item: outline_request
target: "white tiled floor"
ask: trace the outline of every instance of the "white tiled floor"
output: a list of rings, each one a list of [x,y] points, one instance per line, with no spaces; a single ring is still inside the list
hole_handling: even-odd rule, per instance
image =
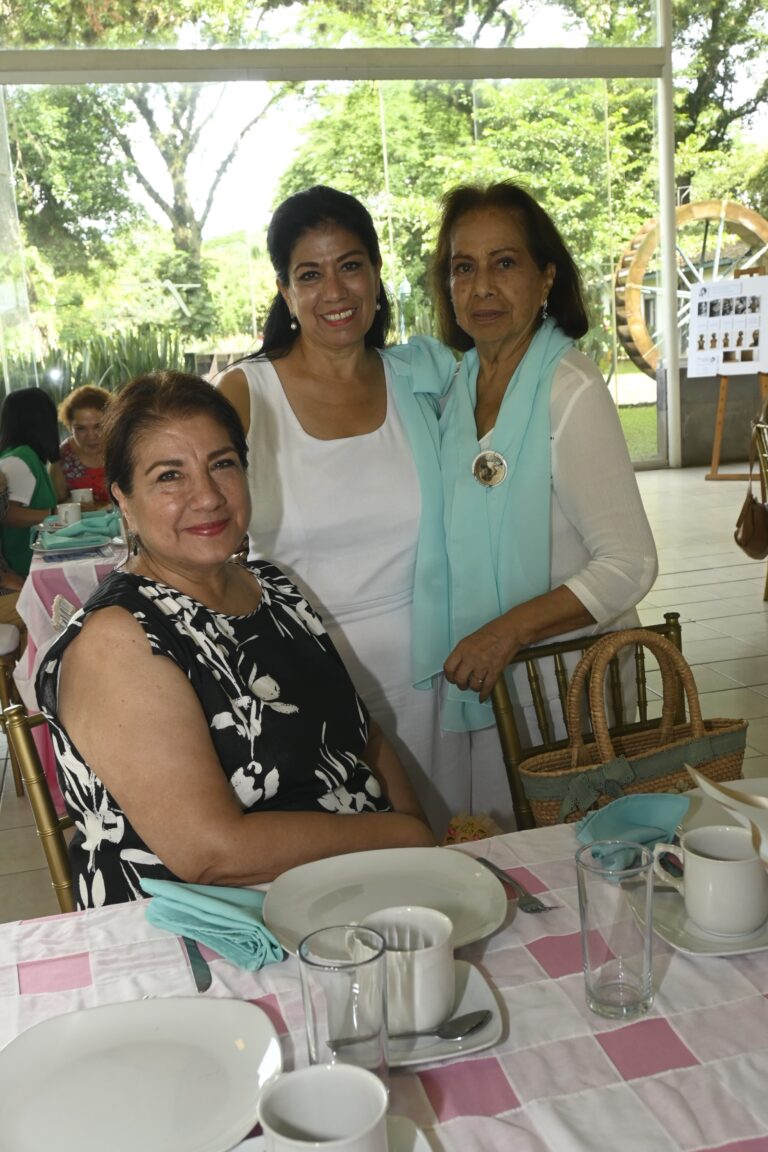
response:
[[[660,622],[664,611],[677,610],[682,614],[684,652],[694,671],[705,716],[742,716],[750,720],[745,775],[768,775],[768,604],[762,601],[767,565],[747,559],[733,543],[733,529],[745,492],[745,482],[704,481],[704,469],[638,472],[638,481],[655,535],[660,559],[660,576],[640,609],[643,623]],[[57,910],[27,801],[15,798],[10,771],[6,770],[0,805],[0,921],[53,913]]]

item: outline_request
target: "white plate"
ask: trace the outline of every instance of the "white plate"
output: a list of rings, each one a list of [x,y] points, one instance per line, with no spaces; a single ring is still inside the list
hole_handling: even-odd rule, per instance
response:
[[[0,1053],[0,1143],[14,1152],[104,1152],[226,1152],[256,1124],[259,1092],[264,1083],[282,1068],[279,1038],[265,1013],[242,1000],[179,998],[128,1002],[69,1013],[46,1020],[22,1033]]]
[[[363,852],[328,858],[299,866],[282,874],[271,884],[263,906],[263,920],[286,950],[295,954],[303,936],[323,927],[360,922],[365,916],[384,908],[405,904],[431,907],[447,914],[454,924],[454,948],[488,936],[503,922],[509,907],[504,887],[489,871],[466,854],[444,848],[397,848]]]
[[[430,1146],[424,1133],[406,1117],[395,1116],[389,1115],[387,1119],[388,1152],[430,1152]],[[265,1145],[263,1136],[258,1136],[247,1140],[237,1146],[232,1152],[264,1152]]]
[[[64,556],[74,553],[81,553],[85,555],[99,555],[105,557],[110,557],[114,554],[110,544],[97,545],[78,542],[74,539],[67,543],[63,542],[54,546],[44,546],[38,537],[30,548],[34,554],[44,556]]]
[[[488,1009],[493,1015],[485,1026],[460,1041],[446,1041],[433,1036],[406,1039],[406,1038],[389,1037],[389,1066],[395,1068],[448,1059],[487,1048],[497,1043],[502,1033],[502,1020],[499,1006],[488,983],[480,971],[472,964],[457,960],[455,964],[456,990],[454,1004],[450,1014],[454,1016],[477,1010]]]
[[[683,832],[693,828],[722,824],[740,824],[733,811],[703,793],[700,788],[694,788],[688,794],[691,800],[690,807],[681,824]],[[768,777],[755,777],[729,781],[726,786],[733,791],[747,795],[768,797]]]
[[[768,949],[768,923],[752,934],[731,937],[719,936],[704,931],[694,924],[686,915],[683,896],[673,889],[662,892],[654,891],[652,920],[654,931],[676,950],[691,955],[730,956]],[[629,896],[630,903],[636,916],[642,920],[639,904]]]

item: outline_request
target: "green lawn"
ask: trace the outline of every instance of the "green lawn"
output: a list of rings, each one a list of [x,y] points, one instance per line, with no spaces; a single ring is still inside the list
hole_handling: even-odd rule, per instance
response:
[[[639,461],[657,457],[657,410],[655,404],[642,405],[619,407],[618,411],[632,460]]]

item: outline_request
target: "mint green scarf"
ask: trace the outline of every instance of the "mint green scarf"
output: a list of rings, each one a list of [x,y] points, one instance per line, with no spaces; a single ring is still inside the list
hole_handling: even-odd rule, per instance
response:
[[[441,460],[444,490],[444,520],[449,561],[450,644],[452,649],[459,640],[512,607],[550,590],[551,453],[550,438],[550,400],[552,380],[557,364],[574,343],[550,318],[540,326],[507,388],[490,441],[490,448],[504,455],[509,470],[506,479],[496,487],[486,489],[472,476],[472,461],[479,451],[474,414],[479,363],[475,349],[466,353],[441,419]],[[490,700],[481,705],[476,694],[449,685],[443,711],[443,728],[460,732],[487,727],[494,723]]]

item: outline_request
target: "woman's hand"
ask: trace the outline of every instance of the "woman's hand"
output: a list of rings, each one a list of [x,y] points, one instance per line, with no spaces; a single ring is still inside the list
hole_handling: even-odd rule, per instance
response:
[[[470,689],[479,693],[481,703],[488,699],[495,684],[503,670],[521,648],[595,623],[595,619],[567,586],[563,585],[513,608],[469,635],[459,642],[446,660],[444,667],[446,679],[463,690]]]
[[[504,669],[522,645],[522,641],[515,629],[505,624],[505,618],[501,617],[490,622],[466,637],[456,645],[444,665],[446,679],[463,690],[477,691],[481,702],[488,699],[495,684]]]

